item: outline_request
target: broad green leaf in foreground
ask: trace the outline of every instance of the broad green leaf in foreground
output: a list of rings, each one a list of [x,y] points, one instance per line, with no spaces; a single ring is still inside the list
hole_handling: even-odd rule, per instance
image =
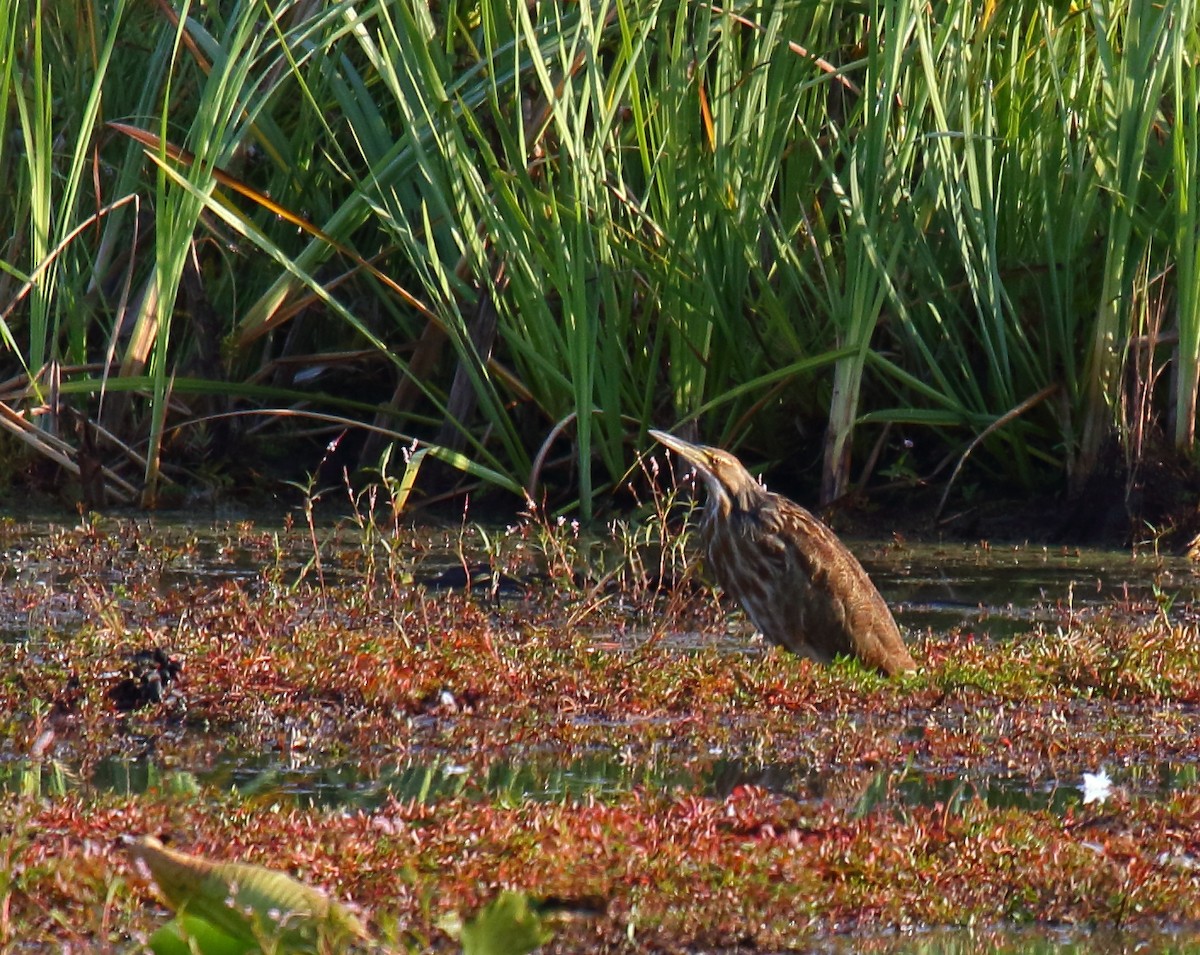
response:
[[[350,911],[320,891],[285,874],[256,865],[236,862],[217,862],[165,848],[159,840],[148,836],[129,840],[126,847],[132,860],[145,866],[168,904],[178,913],[203,921],[234,941],[257,943],[277,943],[280,951],[337,950],[366,935],[365,929]]]
[[[157,955],[238,955],[249,955],[253,952],[263,950],[259,942],[241,938],[234,938],[202,919],[191,915],[181,914],[157,930],[149,940],[149,948]]]
[[[523,893],[504,891],[461,927],[459,935],[464,955],[525,955],[547,942],[553,934],[530,904],[528,897]]]

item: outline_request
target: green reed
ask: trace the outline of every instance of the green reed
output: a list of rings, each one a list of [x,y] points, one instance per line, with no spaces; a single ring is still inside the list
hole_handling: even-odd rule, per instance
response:
[[[138,8],[92,0],[74,34],[47,0],[31,11],[9,0],[0,35],[1,156],[12,224],[0,241],[0,331],[23,386],[0,399],[33,411],[47,398],[37,381],[51,362],[65,368],[60,394],[120,396],[83,409],[139,452],[147,498],[153,498],[165,436],[216,413],[319,411],[376,428],[360,460],[373,465],[389,431],[471,461],[506,487],[566,485],[584,513],[623,476],[648,424],[698,428],[701,436],[774,459],[821,456],[821,496],[838,497],[875,457],[889,466],[915,437],[928,461],[972,453],[969,466],[1028,488],[1084,481],[1114,437],[1132,454],[1155,419],[1171,420],[1170,441],[1191,447],[1200,352],[1193,71],[1200,51],[1194,4],[1058,6],[1035,0],[1000,6],[883,0],[852,8],[786,3],[698,7],[669,0],[608,0],[588,7],[459,1],[432,8],[402,0],[313,4],[248,0],[226,7]],[[1151,384],[1177,358],[1171,393]],[[371,374],[335,376],[360,361]],[[193,408],[171,398],[205,395]]]

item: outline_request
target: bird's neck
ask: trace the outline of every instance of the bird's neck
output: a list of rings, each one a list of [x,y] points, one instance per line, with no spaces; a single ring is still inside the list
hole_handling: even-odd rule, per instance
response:
[[[741,514],[751,513],[761,508],[767,497],[766,491],[760,486],[754,485],[731,490],[721,488],[718,494],[710,492],[709,497],[708,515],[710,520],[727,520]]]

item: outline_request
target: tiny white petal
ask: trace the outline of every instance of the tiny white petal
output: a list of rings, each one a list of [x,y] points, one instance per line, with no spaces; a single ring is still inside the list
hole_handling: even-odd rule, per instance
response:
[[[1111,795],[1112,781],[1103,767],[1098,773],[1083,773],[1083,803],[1086,805],[1093,802],[1102,803]]]

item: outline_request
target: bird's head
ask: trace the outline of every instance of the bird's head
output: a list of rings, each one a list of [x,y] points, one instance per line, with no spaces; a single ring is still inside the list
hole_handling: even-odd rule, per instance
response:
[[[650,435],[692,465],[705,483],[709,498],[710,507],[719,514],[726,515],[735,508],[748,509],[753,501],[764,493],[764,489],[735,456],[718,448],[690,443],[663,431],[650,430]]]

